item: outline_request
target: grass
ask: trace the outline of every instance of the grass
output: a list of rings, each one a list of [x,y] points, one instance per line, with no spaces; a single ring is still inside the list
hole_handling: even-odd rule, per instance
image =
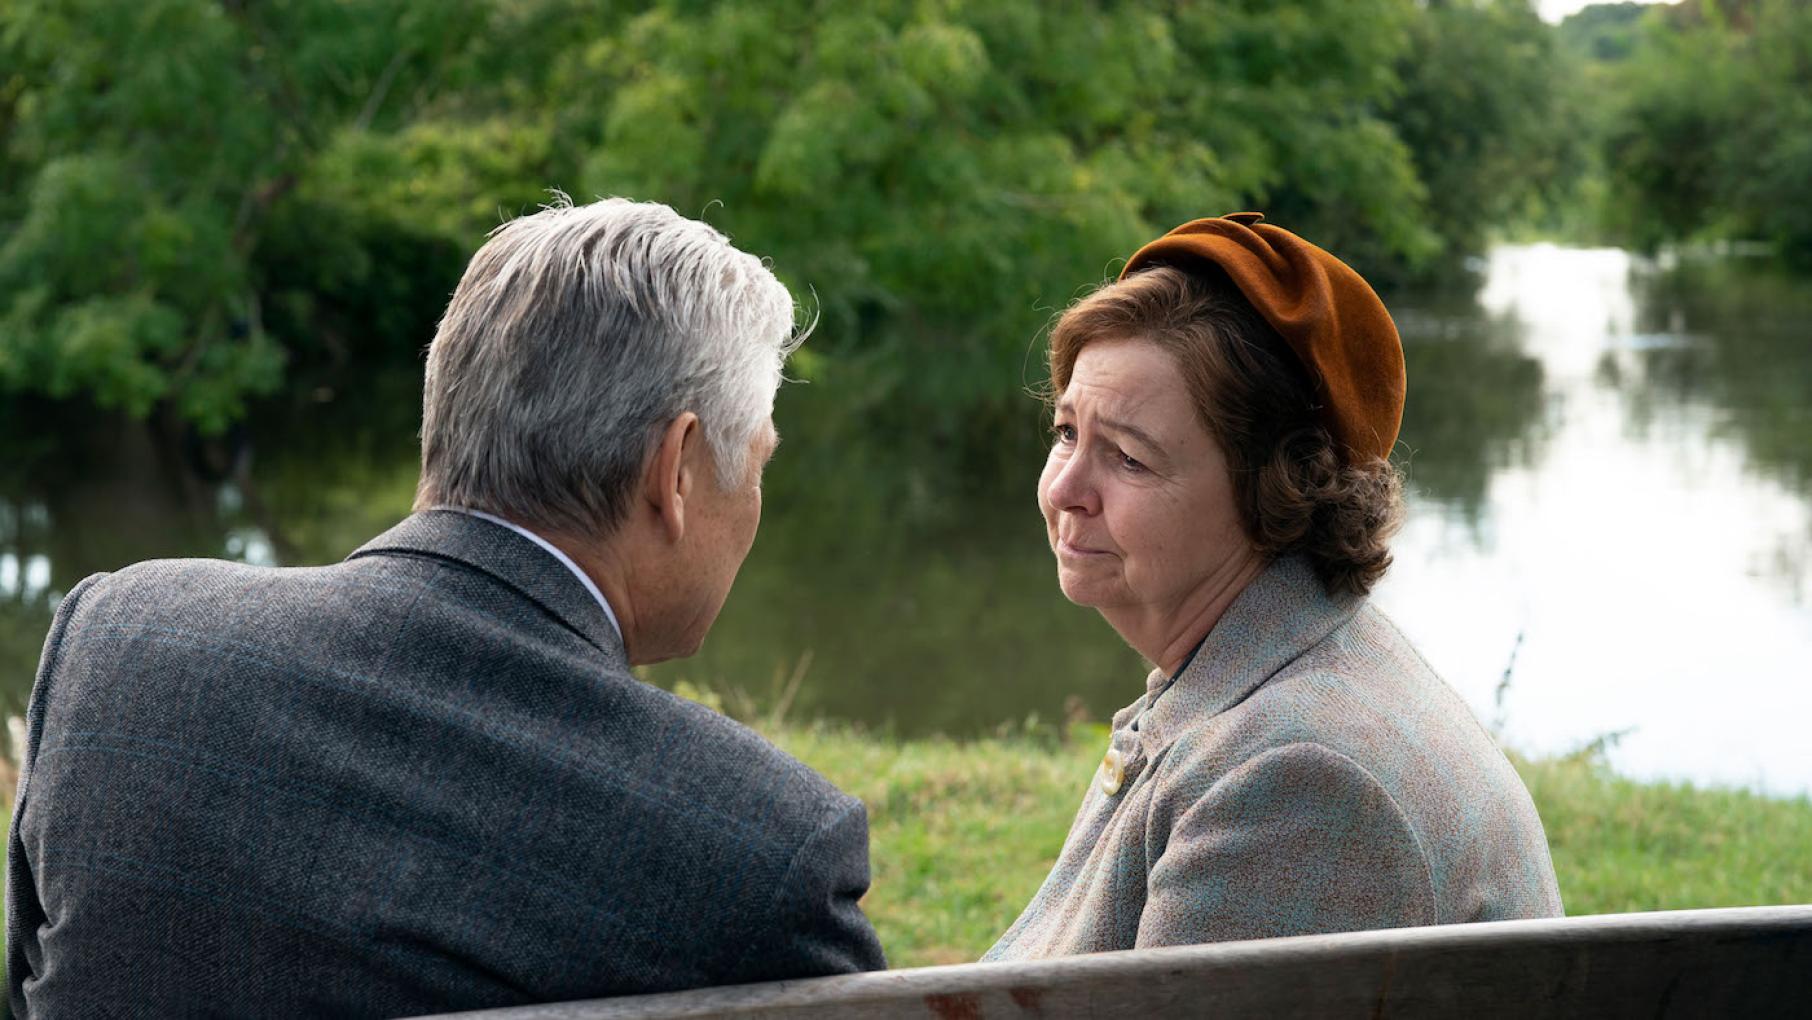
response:
[[[872,882],[863,906],[878,929],[891,966],[916,966],[973,961],[993,943],[1033,895],[1056,858],[1105,741],[1050,747],[1020,737],[959,743],[940,739],[899,742],[867,738],[845,728],[819,726],[768,731],[780,745],[869,806]]]
[[[868,803],[874,880],[864,904],[895,968],[974,960],[992,944],[1027,902],[1054,861],[1106,737],[1085,726],[1072,742],[1017,737],[971,742],[881,740],[839,726],[766,727],[777,743]],[[1546,826],[1567,912],[1577,914],[1812,902],[1812,800],[1768,798],[1746,791],[1636,782],[1613,774],[1596,758],[1576,757],[1517,762]]]
[[[1613,774],[1600,762],[1586,757],[1516,762],[1543,818],[1568,914],[1581,914],[1812,902],[1812,802],[1805,798],[1772,798],[1748,791],[1665,783],[1643,783]]]

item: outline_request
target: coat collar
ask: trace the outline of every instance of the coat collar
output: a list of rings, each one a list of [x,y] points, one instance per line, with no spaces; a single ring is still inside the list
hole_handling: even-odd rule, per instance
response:
[[[488,574],[513,589],[627,669],[627,660],[623,640],[591,593],[565,565],[534,542],[500,525],[454,509],[436,508],[413,514],[353,552],[347,559],[384,554],[416,555],[454,562]]]
[[[1148,757],[1155,757],[1197,722],[1212,717],[1240,703],[1285,666],[1353,617],[1365,600],[1357,595],[1329,596],[1307,561],[1295,556],[1276,559],[1239,594],[1211,630],[1201,648],[1172,685],[1162,669],[1151,671],[1146,695],[1125,712],[1127,723],[1145,706],[1150,706],[1139,719],[1139,742]],[[1116,730],[1123,720],[1115,718]]]

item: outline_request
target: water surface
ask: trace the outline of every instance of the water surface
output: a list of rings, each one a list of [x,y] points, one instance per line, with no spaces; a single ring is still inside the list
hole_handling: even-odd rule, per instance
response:
[[[1626,772],[1792,791],[1812,789],[1812,608],[1807,602],[1812,536],[1812,306],[1806,288],[1741,260],[1655,266],[1614,250],[1569,250],[1543,247],[1498,250],[1479,301],[1483,314],[1508,323],[1520,353],[1540,366],[1540,399],[1528,424],[1495,458],[1477,502],[1418,499],[1398,548],[1398,564],[1376,596],[1438,668],[1487,719],[1501,719],[1510,744],[1534,751],[1558,752],[1619,733],[1609,757]],[[1511,675],[1501,700],[1495,694],[1507,669]]]

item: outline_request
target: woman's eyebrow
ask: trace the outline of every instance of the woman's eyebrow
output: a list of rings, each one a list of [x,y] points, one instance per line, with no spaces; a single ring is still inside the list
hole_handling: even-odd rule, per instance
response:
[[[1096,421],[1101,425],[1113,431],[1129,435],[1155,450],[1164,450],[1164,445],[1153,434],[1142,428],[1129,422],[1097,415]]]

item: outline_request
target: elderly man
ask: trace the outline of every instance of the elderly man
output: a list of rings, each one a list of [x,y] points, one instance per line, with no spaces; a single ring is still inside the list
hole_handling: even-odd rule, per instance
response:
[[[758,260],[664,206],[615,200],[555,208],[503,225],[471,260],[427,356],[418,512],[334,566],[277,570],[209,560],[152,561],[82,581],[61,603],[40,661],[7,857],[8,979],[18,1015],[391,1015],[625,994],[881,968],[883,955],[857,904],[869,881],[864,807],[745,728],[636,680],[630,666],[693,653],[707,634],[757,531],[762,467],[777,443],[770,412],[794,333],[791,296]]]

